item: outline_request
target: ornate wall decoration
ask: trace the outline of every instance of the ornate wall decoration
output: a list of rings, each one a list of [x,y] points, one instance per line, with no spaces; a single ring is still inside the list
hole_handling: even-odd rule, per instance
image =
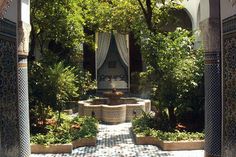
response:
[[[17,52],[18,50],[18,55],[28,56],[29,48],[29,38],[31,30],[31,28],[30,24],[20,21],[18,24],[18,48]]]
[[[1,0],[0,3],[0,17],[2,18],[6,11],[7,7],[9,7],[10,3],[12,0]]]
[[[228,0],[231,2],[232,6],[236,5],[236,0]]]
[[[231,157],[235,156],[236,150],[236,26],[235,19],[236,21],[236,16],[227,19],[223,21],[223,75],[223,156]]]
[[[16,36],[10,31],[9,32],[1,30],[7,30],[3,27],[0,31],[0,156],[4,156],[8,157],[13,156],[18,156],[19,150],[18,146],[19,144],[19,138],[18,133],[19,135],[18,124],[18,95],[17,90],[18,92],[17,79],[17,64],[16,41]],[[5,20],[0,20],[1,26],[2,27],[9,25],[16,28],[15,24]]]

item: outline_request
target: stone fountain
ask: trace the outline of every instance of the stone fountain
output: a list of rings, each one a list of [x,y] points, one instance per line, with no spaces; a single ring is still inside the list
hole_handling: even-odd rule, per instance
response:
[[[151,101],[147,99],[133,98],[128,97],[128,98],[123,97],[125,93],[116,91],[113,87],[112,91],[108,92],[104,92],[103,95],[104,97],[100,98],[96,98],[83,101],[79,101],[79,115],[84,116],[95,116],[97,119],[110,124],[114,124],[131,121],[134,117],[138,117],[142,115],[142,112],[150,112],[151,110]]]
[[[113,88],[111,92],[104,92],[103,95],[105,98],[108,98],[107,104],[110,105],[118,105],[122,103],[121,99],[120,98],[125,95],[124,94],[123,92],[119,92],[115,90],[117,89]]]

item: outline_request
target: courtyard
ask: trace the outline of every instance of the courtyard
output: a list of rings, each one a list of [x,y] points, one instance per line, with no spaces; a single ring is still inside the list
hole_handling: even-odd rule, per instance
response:
[[[162,157],[235,157],[236,151],[236,109],[235,84],[236,72],[235,60],[236,40],[236,0],[85,0],[49,0],[0,0],[0,157],[60,157],[64,156],[107,157],[143,157],[155,156]],[[55,147],[61,152],[68,147],[67,153],[45,152]],[[84,141],[93,139],[91,146]],[[38,152],[33,148],[42,149]]]
[[[84,147],[78,148],[73,150],[72,154],[33,154],[30,156],[35,157],[90,157],[204,157],[204,152],[203,150],[181,151],[164,151],[160,150],[157,146],[149,145],[135,145],[133,139],[134,141],[131,131],[131,123],[121,123],[123,124],[111,125],[99,124],[99,132],[97,138],[96,146],[94,147]]]

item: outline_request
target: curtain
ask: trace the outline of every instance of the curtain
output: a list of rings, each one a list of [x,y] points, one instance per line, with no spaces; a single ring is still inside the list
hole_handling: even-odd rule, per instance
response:
[[[128,35],[118,34],[120,33],[114,33],[117,47],[120,55],[123,61],[128,68],[129,66],[129,57],[128,44],[129,46],[128,39]]]
[[[111,37],[111,34],[109,33],[97,33],[96,36],[96,64],[97,70],[101,67],[105,60],[109,49]]]

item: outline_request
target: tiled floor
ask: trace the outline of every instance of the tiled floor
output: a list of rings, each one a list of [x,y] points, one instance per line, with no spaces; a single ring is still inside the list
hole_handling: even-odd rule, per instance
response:
[[[204,151],[202,150],[188,151],[161,151],[158,147],[150,145],[135,145],[133,141],[132,136],[130,132],[131,123],[121,123],[123,124],[113,125],[108,125],[100,124],[99,129],[99,131],[97,139],[97,143],[96,147],[81,147],[77,149],[73,150],[72,154],[52,154],[40,155],[33,154],[32,157],[204,157]]]

